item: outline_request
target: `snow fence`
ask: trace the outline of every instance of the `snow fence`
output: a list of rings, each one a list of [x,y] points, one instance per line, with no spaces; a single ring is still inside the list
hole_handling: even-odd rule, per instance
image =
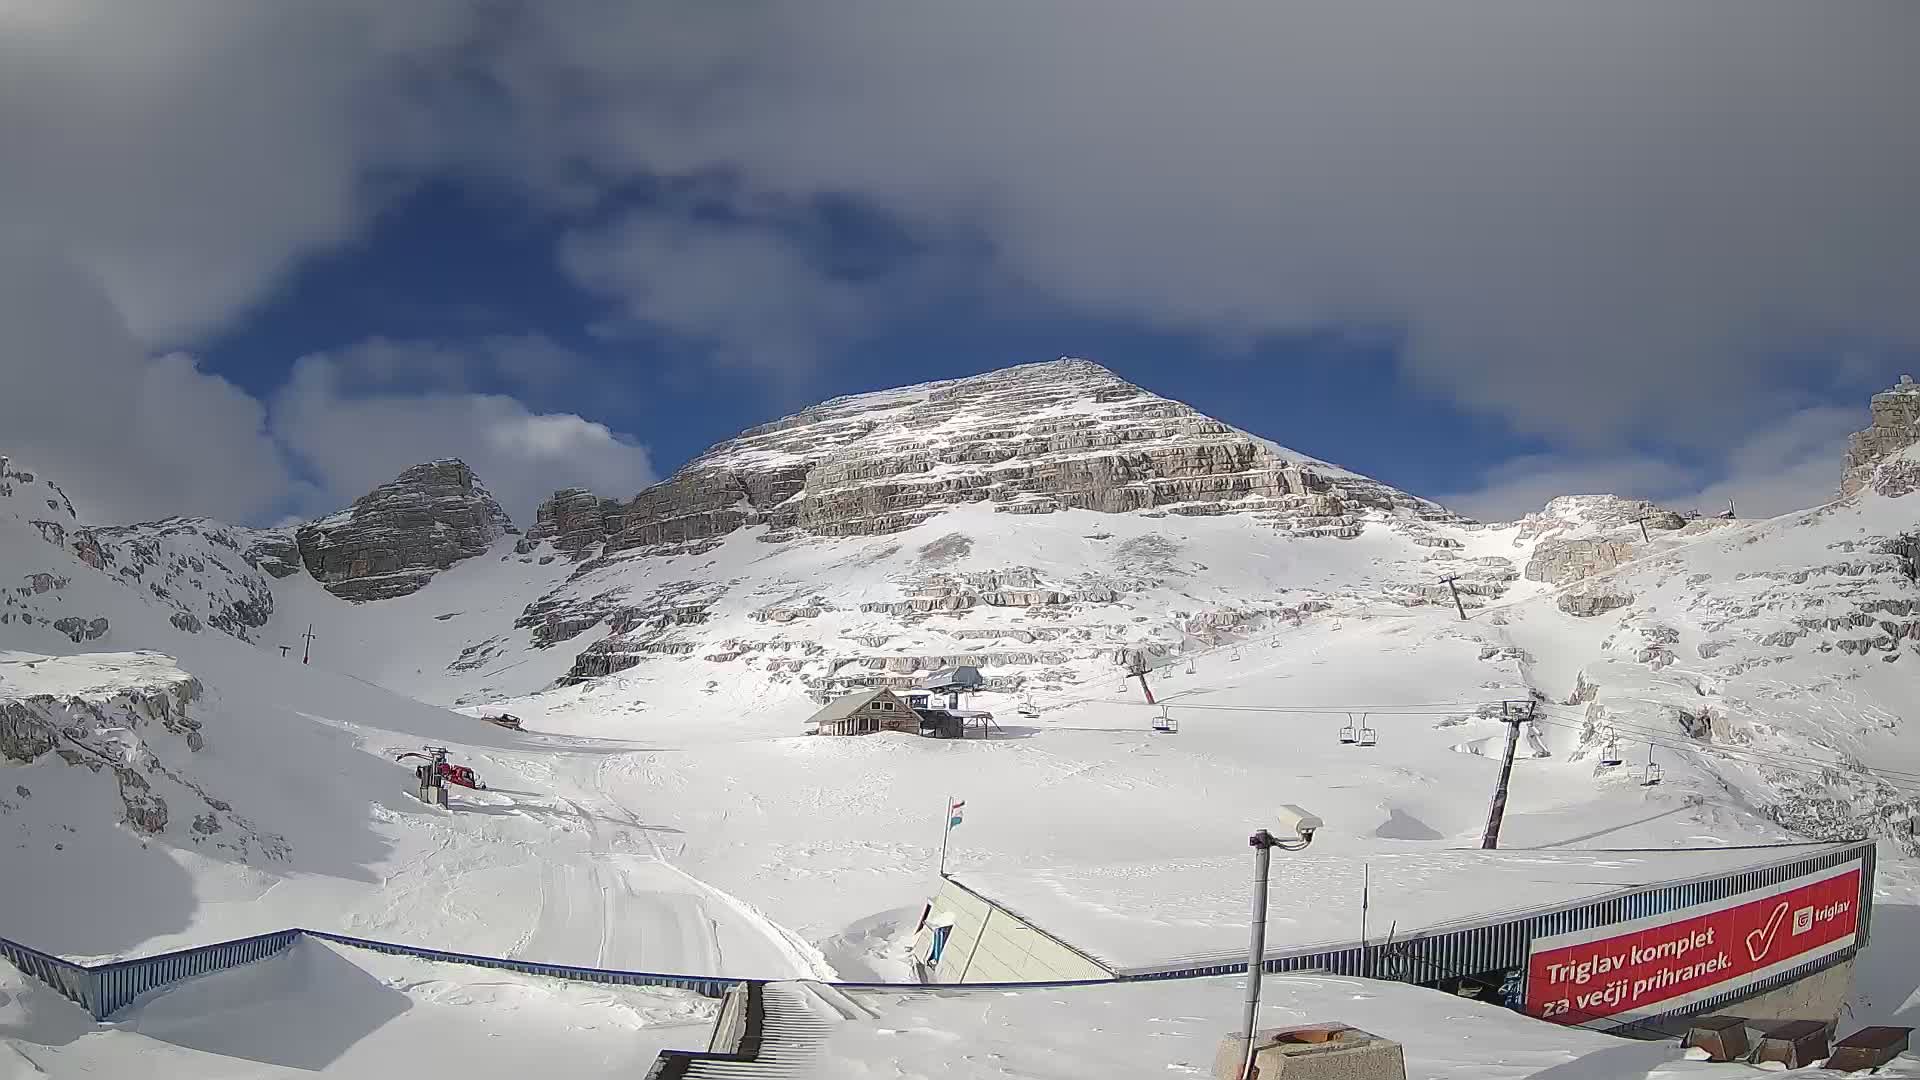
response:
[[[1492,969],[1525,965],[1535,939],[1625,923],[1741,895],[1857,859],[1861,867],[1857,929],[1853,945],[1673,1010],[1619,1024],[1618,1028],[1655,1028],[1674,1015],[1696,1015],[1787,984],[1849,959],[1868,942],[1876,851],[1873,841],[1829,846],[1817,853],[1747,870],[1651,884],[1589,901],[1491,914],[1477,919],[1427,928],[1398,941],[1309,947],[1276,957],[1270,952],[1262,968],[1271,973],[1314,971],[1417,983],[1469,976]],[[741,984],[760,985],[772,980],[600,969],[453,952],[297,928],[143,957],[85,966],[0,937],[0,955],[103,1021],[144,993],[190,977],[221,971],[281,953],[302,936],[388,954],[583,982],[677,988],[719,999]],[[959,989],[989,990],[1206,977],[1245,972],[1246,961],[1224,959],[1123,972],[1108,978],[1020,982],[908,984],[834,983],[846,988]]]

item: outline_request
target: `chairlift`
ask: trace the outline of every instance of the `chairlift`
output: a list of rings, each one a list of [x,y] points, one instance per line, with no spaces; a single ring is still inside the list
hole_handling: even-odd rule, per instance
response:
[[[1023,697],[1019,703],[1017,710],[1020,716],[1028,718],[1036,718],[1040,716],[1040,708],[1028,697]]]
[[[1367,724],[1367,717],[1363,714],[1357,736],[1359,746],[1370,747],[1377,745],[1378,739],[1376,730]]]
[[[1185,669],[1185,673],[1191,675],[1196,673],[1195,661],[1193,657],[1189,656],[1187,664]]]
[[[1167,706],[1162,705],[1159,715],[1152,720],[1152,730],[1158,733],[1178,733],[1178,722],[1170,716]]]
[[[1237,645],[1232,649],[1231,656],[1232,661],[1239,662],[1242,660],[1242,654],[1240,649]]]
[[[1348,713],[1348,723],[1339,730],[1339,741],[1344,745],[1352,745],[1358,742],[1358,730],[1353,722],[1353,718]]]
[[[1606,743],[1598,764],[1604,768],[1616,767],[1624,763],[1619,751],[1617,731],[1613,728],[1608,726],[1603,733]]]
[[[1649,741],[1648,761],[1646,766],[1645,775],[1642,786],[1650,787],[1660,784],[1663,778],[1663,770],[1661,766],[1654,762],[1653,757],[1654,745]]]

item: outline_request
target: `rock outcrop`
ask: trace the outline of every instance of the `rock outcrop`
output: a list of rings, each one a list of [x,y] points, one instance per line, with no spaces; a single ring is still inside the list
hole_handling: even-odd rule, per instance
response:
[[[196,634],[206,625],[247,642],[269,621],[275,607],[271,581],[300,571],[292,530],[253,530],[204,519],[177,517],[139,525],[103,527],[93,531],[105,568],[123,582],[176,610],[170,617],[174,627]]]
[[[1542,510],[1522,517],[1515,537],[1516,546],[1532,540],[1532,549],[1523,572],[1526,579],[1564,586],[1615,569],[1627,561],[1646,555],[1661,539],[1661,534],[1688,536],[1730,523],[1729,518],[1689,516],[1647,501],[1607,495],[1570,495],[1551,499]]]
[[[770,526],[763,538],[881,535],[906,530],[956,505],[984,502],[1010,514],[1050,513],[1065,509],[1188,515],[1251,513],[1294,535],[1356,537],[1367,515],[1438,521],[1459,520],[1440,506],[1232,428],[1183,404],[1153,395],[1087,360],[1064,360],[1013,367],[967,378],[834,399],[749,431],[712,449],[624,505],[601,500],[575,488],[555,493],[529,540],[552,539],[561,550],[583,551],[600,538],[608,553],[635,549],[664,554],[700,550],[745,525]]]
[[[1852,495],[1873,482],[1876,466],[1894,457],[1920,440],[1920,386],[1907,374],[1895,386],[1872,397],[1870,407],[1871,421],[1869,427],[1852,435],[1849,440],[1840,492],[1843,497]]]
[[[295,537],[300,557],[308,572],[334,595],[357,603],[410,594],[427,584],[436,573],[460,561],[485,553],[503,534],[517,532],[505,512],[463,461],[445,459],[411,467],[394,479],[355,501],[352,507],[298,528]]]
[[[525,551],[544,541],[551,541],[556,549],[577,559],[586,557],[609,537],[608,517],[619,513],[618,501],[600,498],[586,489],[567,488],[557,491],[537,507],[535,524],[527,530],[520,547]]]

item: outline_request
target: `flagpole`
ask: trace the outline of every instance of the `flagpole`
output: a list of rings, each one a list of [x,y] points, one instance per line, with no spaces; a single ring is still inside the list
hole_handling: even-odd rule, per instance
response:
[[[1375,974],[1372,951],[1368,948],[1368,927],[1370,880],[1370,864],[1363,862],[1363,888],[1361,902],[1361,916],[1360,941],[1362,949],[1361,956],[1361,972],[1364,977],[1373,978]]]
[[[952,823],[952,809],[953,797],[950,795],[943,809],[943,820],[944,824],[942,845],[940,858],[939,875],[944,879],[948,844]]]

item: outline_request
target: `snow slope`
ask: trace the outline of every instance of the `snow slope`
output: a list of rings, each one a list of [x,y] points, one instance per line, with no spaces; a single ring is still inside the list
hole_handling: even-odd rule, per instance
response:
[[[0,500],[0,575],[30,584],[9,591],[11,619],[0,626],[0,688],[9,732],[57,733],[57,748],[14,740],[31,761],[0,758],[0,829],[6,845],[0,895],[8,937],[83,960],[139,953],[298,925],[478,952],[635,969],[816,974],[818,959],[767,920],[673,868],[647,842],[651,824],[599,799],[590,779],[612,747],[552,736],[514,733],[394,694],[357,677],[299,663],[217,633],[190,633],[172,624],[174,609],[42,539],[16,512],[17,494]],[[391,756],[427,742],[448,746],[495,782],[488,792],[459,791],[451,814],[424,807],[407,792],[413,776]],[[127,703],[190,683],[198,692],[164,721]],[[109,621],[99,638],[75,642],[54,626],[73,617]],[[39,593],[30,582],[38,574],[60,583]],[[156,652],[102,652],[139,645]]]
[[[1504,737],[1504,703],[1537,710],[1514,775],[1501,846],[1552,864],[1619,861],[1610,848],[1718,848],[1874,831],[1910,853],[1920,746],[1906,730],[1919,599],[1894,550],[1912,525],[1911,496],[1871,487],[1825,508],[1765,522],[1669,521],[1639,532],[1643,506],[1599,496],[1559,502],[1524,522],[1490,526],[1370,506],[1325,533],[1279,526],[1263,512],[1002,513],[991,499],[941,507],[913,526],[877,535],[798,535],[769,519],[682,544],[570,553],[550,539],[497,544],[403,597],[350,605],[302,573],[274,577],[262,537],[173,522],[148,576],[120,574],[140,528],[100,537],[67,515],[56,538],[42,524],[65,500],[12,465],[0,507],[0,699],[45,697],[34,717],[191,676],[202,689],[186,708],[201,748],[156,715],[81,724],[84,740],[122,747],[121,767],[149,777],[174,811],[157,832],[134,824],[120,771],[68,765],[57,752],[0,764],[0,932],[65,954],[122,955],[298,924],[459,950],[606,966],[774,977],[903,978],[902,940],[936,881],[947,798],[969,802],[947,856],[959,877],[1053,873],[1067,903],[1100,904],[1096,882],[1136,867],[1230,864],[1277,801],[1303,803],[1328,821],[1315,847],[1376,868],[1375,889],[1413,896],[1426,879],[1409,869],[1478,843]],[[893,734],[834,740],[800,733],[819,697],[965,663],[982,666],[1005,738],[950,743]],[[443,814],[418,805],[392,753],[443,744],[491,783]],[[1895,964],[1862,974],[1863,1016],[1912,1013],[1897,951],[1875,944]],[[1509,908],[1555,897],[1558,881],[1511,874],[1449,904]],[[1916,925],[1912,866],[1886,859],[1877,927]],[[272,611],[240,640],[205,617],[252,596],[245,575],[264,574]],[[819,424],[853,424],[923,400],[916,388],[838,404]],[[225,802],[220,834],[195,833],[196,799]],[[1144,656],[1161,706],[1148,706],[1122,664]],[[1310,882],[1335,906],[1351,901],[1350,874]],[[1163,889],[1147,917],[1176,922],[1187,903]],[[1343,745],[1335,736],[1347,724],[1376,730],[1377,746]],[[474,719],[505,708],[527,724],[516,734]],[[1458,618],[1444,576],[1457,577],[1468,619]],[[1149,727],[1164,705],[1179,733]],[[310,626],[314,663],[298,662]],[[1649,755],[1664,781],[1646,787]]]

